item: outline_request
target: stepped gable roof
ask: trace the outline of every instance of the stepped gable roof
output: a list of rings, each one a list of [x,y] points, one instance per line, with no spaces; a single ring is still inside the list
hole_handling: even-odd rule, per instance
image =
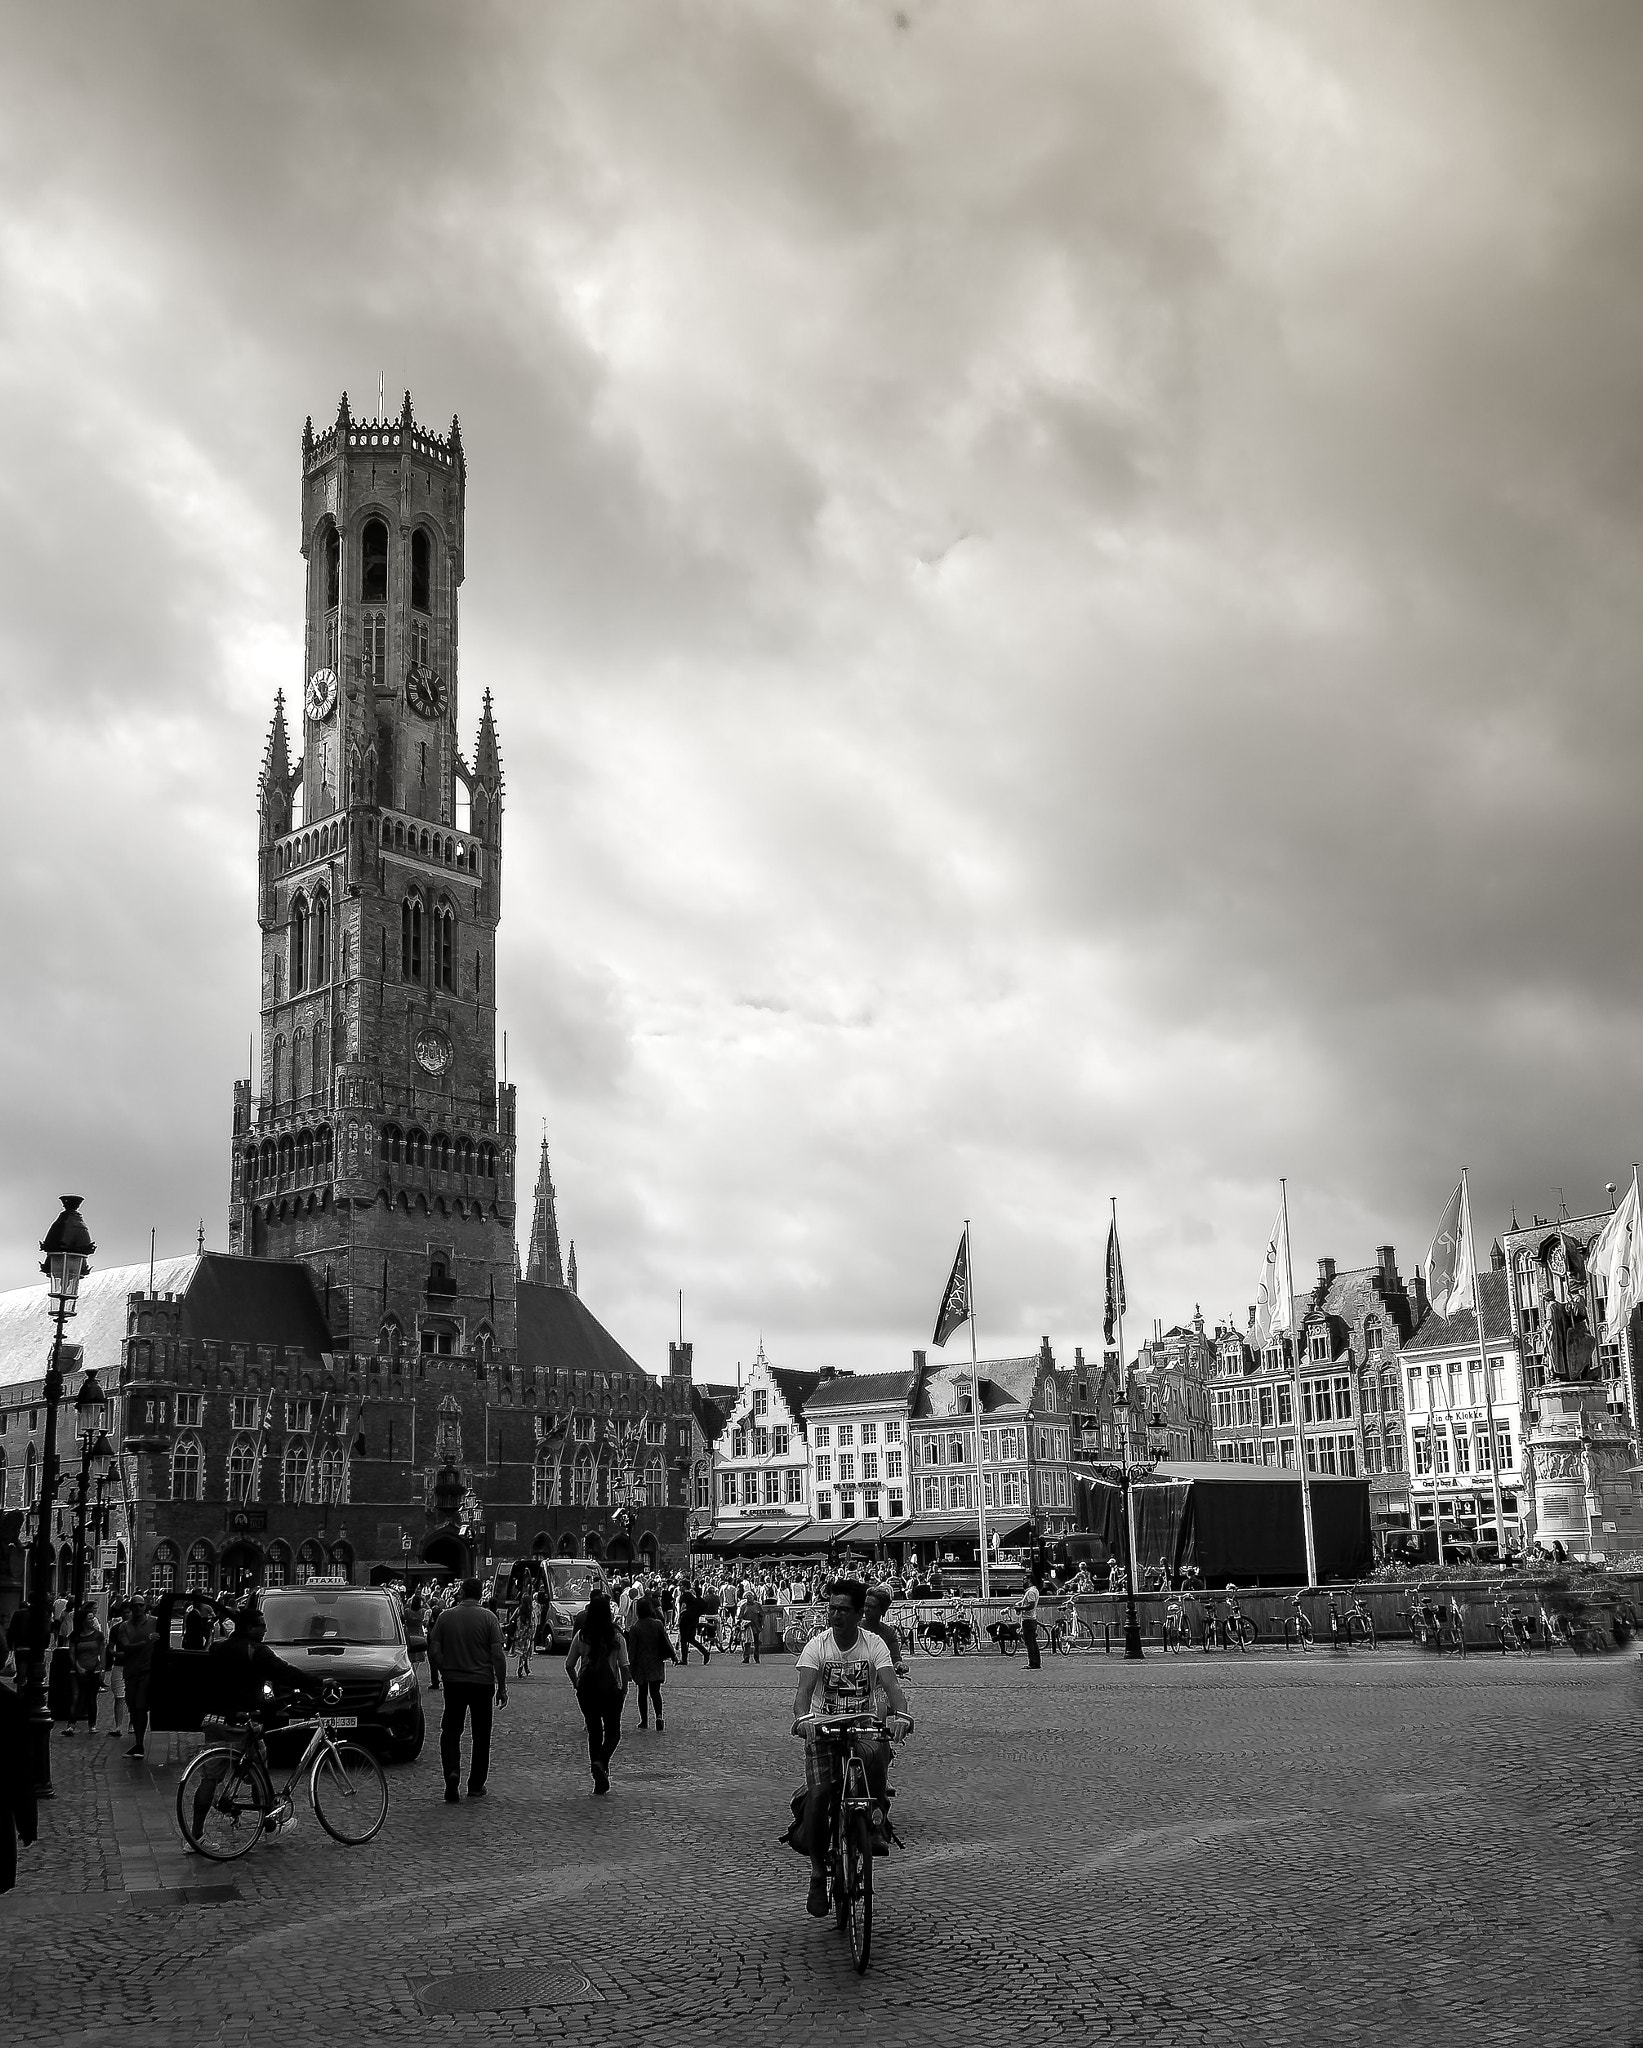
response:
[[[806,1405],[823,1382],[820,1372],[800,1371],[766,1365],[770,1381],[776,1386],[794,1419],[799,1420]]]
[[[152,1270],[153,1291],[182,1297],[181,1336],[187,1341],[214,1341],[226,1345],[285,1347],[317,1358],[334,1346],[312,1274],[301,1262],[246,1259],[218,1252],[155,1260]],[[81,1346],[80,1367],[95,1371],[106,1387],[117,1383],[123,1341],[127,1333],[129,1296],[149,1291],[150,1266],[146,1263],[92,1270],[81,1283],[76,1314],[65,1327],[65,1342]],[[44,1380],[52,1327],[47,1314],[47,1289],[43,1279],[38,1285],[0,1294],[0,1387]]]
[[[539,1370],[608,1373],[643,1373],[642,1369],[570,1289],[528,1281],[517,1282],[517,1341],[519,1365]]]
[[[1042,1355],[1035,1353],[1018,1358],[979,1361],[981,1409],[985,1414],[1009,1407],[1030,1408]],[[968,1392],[972,1366],[954,1363],[927,1372],[914,1412],[915,1417],[948,1419],[960,1415],[959,1396]]]
[[[810,1413],[841,1407],[874,1404],[883,1405],[906,1402],[912,1391],[917,1377],[912,1369],[863,1374],[842,1373],[821,1383],[806,1404]]]
[[[1413,1336],[1401,1346],[1402,1354],[1463,1350],[1477,1353],[1477,1320],[1470,1309],[1446,1318],[1429,1307]],[[1507,1345],[1517,1341],[1512,1324],[1506,1272],[1485,1270],[1477,1277],[1485,1343]]]

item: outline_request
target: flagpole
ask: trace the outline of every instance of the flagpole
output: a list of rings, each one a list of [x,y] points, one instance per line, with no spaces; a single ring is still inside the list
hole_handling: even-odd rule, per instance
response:
[[[1475,1238],[1470,1209],[1468,1169],[1462,1165],[1462,1203],[1466,1221],[1468,1253],[1471,1262],[1473,1302],[1486,1405],[1493,1504],[1496,1527],[1498,1559],[1504,1561],[1506,1554],[1506,1544],[1491,1377],[1481,1312],[1481,1284],[1476,1259]]]
[[[1119,1389],[1122,1407],[1121,1448],[1127,1547],[1127,1564],[1129,1584],[1128,1615],[1134,1617],[1134,1594],[1139,1585],[1135,1506],[1130,1469],[1130,1424],[1129,1379],[1123,1332],[1124,1289],[1118,1286],[1113,1295],[1119,1364]],[[1116,1195],[1111,1201],[1111,1229],[1116,1235]],[[1138,1627],[1135,1632],[1134,1655],[1141,1656]],[[1130,1630],[1126,1627],[1126,1659],[1131,1655]]]
[[[981,1407],[976,1329],[973,1253],[970,1241],[970,1221],[966,1218],[964,1229],[965,1264],[969,1305],[969,1321],[972,1355],[972,1401],[976,1462],[979,1570],[980,1574],[980,1596],[983,1601],[990,1599],[990,1584],[984,1478],[982,1455]]]
[[[1300,1348],[1294,1308],[1294,1274],[1287,1203],[1287,1179],[1280,1175],[1281,1200],[1284,1240],[1285,1289],[1287,1298],[1284,1304],[1285,1333],[1291,1345],[1292,1382],[1303,1515],[1303,1536],[1308,1587],[1319,1584],[1314,1526],[1306,1453],[1300,1370]]]

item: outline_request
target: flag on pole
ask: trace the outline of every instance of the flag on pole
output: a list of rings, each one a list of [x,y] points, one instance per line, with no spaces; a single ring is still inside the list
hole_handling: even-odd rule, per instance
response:
[[[968,1319],[970,1312],[970,1285],[967,1228],[961,1239],[936,1323],[932,1342],[936,1348],[943,1348],[950,1335]]]
[[[1473,1309],[1475,1301],[1475,1282],[1468,1250],[1469,1220],[1462,1183],[1446,1205],[1426,1260],[1427,1291],[1435,1313],[1447,1317]]]
[[[1293,1325],[1293,1285],[1287,1255],[1282,1206],[1269,1233],[1257,1295],[1255,1331],[1258,1347],[1264,1347],[1273,1335],[1287,1333]]]
[[[1105,1342],[1109,1344],[1113,1341],[1116,1321],[1126,1312],[1127,1304],[1116,1217],[1115,1213],[1110,1223],[1105,1266],[1105,1302],[1103,1328]]]
[[[1602,1336],[1606,1341],[1619,1338],[1643,1296],[1643,1223],[1638,1180],[1635,1171],[1632,1186],[1587,1252],[1587,1273],[1602,1282],[1605,1292]]]

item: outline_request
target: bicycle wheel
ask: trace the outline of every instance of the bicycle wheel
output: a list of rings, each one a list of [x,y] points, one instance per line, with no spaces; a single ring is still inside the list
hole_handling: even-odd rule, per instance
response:
[[[868,1965],[871,1944],[873,1859],[866,1816],[855,1812],[847,1818],[842,1847],[846,1895],[847,1923],[852,1957],[857,1973],[864,1973]]]
[[[1246,1649],[1254,1646],[1258,1638],[1258,1626],[1252,1618],[1241,1616],[1238,1628],[1241,1649]]]
[[[312,1805],[323,1828],[336,1840],[353,1846],[367,1842],[380,1830],[387,1817],[389,1798],[387,1780],[374,1755],[355,1742],[345,1742],[321,1752],[313,1768],[310,1790]]]
[[[252,1754],[221,1747],[202,1750],[188,1766],[179,1784],[176,1805],[179,1828],[188,1844],[210,1860],[231,1861],[247,1853],[259,1839],[265,1826],[264,1802],[267,1791],[266,1781]]]

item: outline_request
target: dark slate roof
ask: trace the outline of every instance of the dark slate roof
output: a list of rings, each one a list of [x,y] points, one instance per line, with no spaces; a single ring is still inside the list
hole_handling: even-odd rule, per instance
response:
[[[1403,1353],[1469,1349],[1475,1352],[1477,1344],[1476,1318],[1470,1309],[1450,1317],[1442,1317],[1429,1307],[1412,1338],[1402,1346]],[[1506,1272],[1488,1270],[1479,1275],[1479,1294],[1486,1343],[1509,1344],[1515,1341],[1511,1320]]]
[[[208,1252],[197,1259],[196,1268],[183,1296],[182,1334],[185,1340],[212,1340],[224,1344],[279,1346],[313,1355],[336,1349],[323,1309],[320,1290],[308,1266],[294,1261],[269,1261]]]
[[[643,1370],[569,1288],[525,1281],[517,1282],[517,1341],[519,1365],[539,1370],[606,1373],[635,1373]]]
[[[799,1422],[805,1406],[823,1382],[820,1372],[810,1372],[767,1366],[769,1378],[779,1391],[792,1417]]]
[[[729,1407],[720,1400],[697,1389],[692,1389],[692,1398],[699,1425],[709,1444],[715,1444],[722,1435],[728,1420]]]
[[[856,1406],[872,1403],[882,1404],[905,1403],[912,1391],[917,1376],[912,1369],[863,1374],[843,1373],[821,1383],[810,1397],[807,1406],[812,1413],[835,1407]]]
[[[982,1413],[1013,1407],[1030,1408],[1041,1358],[1037,1352],[1018,1358],[980,1361]],[[929,1371],[925,1376],[914,1411],[916,1419],[939,1418],[945,1422],[960,1413],[959,1396],[968,1394],[972,1366],[955,1362]]]

